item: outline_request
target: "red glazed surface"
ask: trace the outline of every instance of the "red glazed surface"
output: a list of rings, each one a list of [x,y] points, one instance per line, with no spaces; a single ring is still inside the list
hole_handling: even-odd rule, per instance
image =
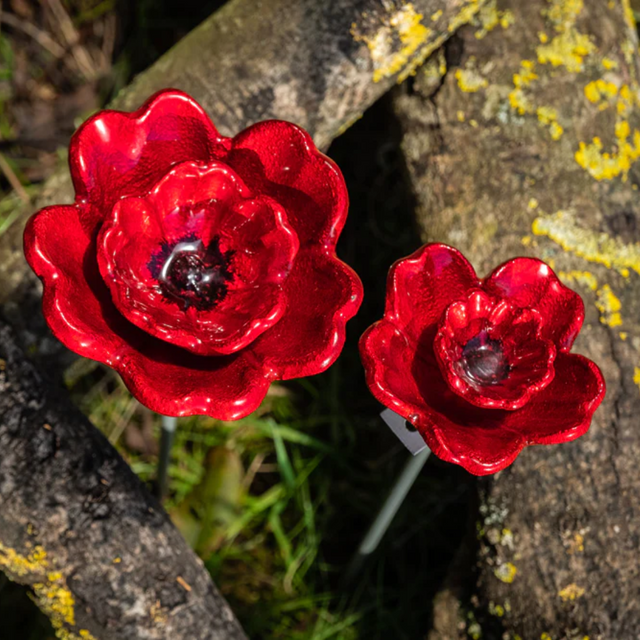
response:
[[[516,258],[499,267],[482,281],[467,260],[456,250],[441,244],[430,244],[392,266],[388,279],[386,308],[383,319],[369,328],[361,338],[360,348],[369,387],[377,399],[415,425],[435,455],[458,464],[477,475],[491,474],[510,465],[525,445],[562,443],[576,438],[587,432],[594,412],[604,397],[605,383],[597,366],[590,360],[569,352],[585,318],[582,298],[562,284],[547,264],[532,258]]]
[[[344,344],[346,321],[355,315],[362,299],[362,286],[356,274],[335,256],[335,246],[347,216],[348,194],[339,168],[317,150],[308,134],[293,124],[274,120],[253,125],[233,138],[222,138],[198,104],[182,92],[169,90],[157,94],[134,113],[102,111],[87,121],[75,134],[70,145],[70,168],[76,192],[75,204],[48,207],[33,215],[24,234],[27,261],[44,283],[43,313],[55,335],[71,350],[114,367],[137,398],[151,409],[167,415],[207,414],[225,421],[244,417],[258,407],[272,381],[317,374],[333,364]]]

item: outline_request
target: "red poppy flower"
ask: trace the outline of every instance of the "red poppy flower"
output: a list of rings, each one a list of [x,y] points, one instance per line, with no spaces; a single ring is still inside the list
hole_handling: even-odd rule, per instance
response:
[[[388,278],[385,318],[370,327],[361,338],[360,348],[369,387],[376,398],[415,426],[433,452],[443,459],[459,464],[478,476],[493,473],[510,465],[525,445],[563,443],[585,434],[605,392],[604,379],[595,363],[569,352],[585,318],[581,297],[563,285],[546,263],[530,258],[518,258],[507,262],[481,281],[468,261],[456,250],[441,244],[430,244],[394,264]]]
[[[70,167],[76,194],[75,204],[47,207],[32,216],[24,235],[27,261],[44,283],[43,311],[54,334],[72,350],[116,368],[134,395],[151,409],[169,415],[207,414],[220,419],[239,419],[254,410],[264,397],[271,381],[317,374],[333,364],[344,344],[346,321],[356,313],[362,298],[362,286],[356,274],[335,256],[335,246],[347,216],[348,196],[342,175],[336,165],[317,150],[308,134],[293,124],[274,120],[253,125],[232,139],[221,136],[199,105],[184,93],[169,90],[158,93],[134,114],[105,110],[88,120],[73,137],[70,146]]]

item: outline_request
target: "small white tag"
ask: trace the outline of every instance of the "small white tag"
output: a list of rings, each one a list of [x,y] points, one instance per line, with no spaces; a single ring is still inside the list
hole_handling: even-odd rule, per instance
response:
[[[409,423],[404,418],[388,408],[381,412],[381,417],[412,455],[416,455],[427,448],[427,444],[417,430],[410,427]]]

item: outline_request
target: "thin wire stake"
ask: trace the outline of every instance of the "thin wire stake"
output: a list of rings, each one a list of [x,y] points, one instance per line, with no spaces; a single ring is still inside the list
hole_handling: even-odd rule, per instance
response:
[[[425,448],[408,460],[373,522],[360,544],[357,551],[352,558],[345,573],[344,584],[350,584],[360,571],[366,561],[377,548],[416,479],[431,453],[430,448]]]
[[[166,496],[168,489],[168,470],[171,457],[171,451],[175,437],[175,433],[177,425],[177,418],[174,417],[162,416],[160,443],[160,448],[157,472],[157,497],[161,500]]]

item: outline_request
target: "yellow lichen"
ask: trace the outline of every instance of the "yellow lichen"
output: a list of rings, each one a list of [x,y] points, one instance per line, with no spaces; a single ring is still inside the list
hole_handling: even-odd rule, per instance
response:
[[[533,80],[537,79],[538,75],[533,71],[535,67],[535,62],[525,59],[520,62],[520,72],[513,75],[514,86],[517,87],[529,86]]]
[[[563,135],[563,128],[557,121],[558,116],[557,111],[551,107],[540,106],[536,111],[540,123],[548,126],[550,134],[553,140],[557,140]]]
[[[68,628],[64,627],[59,623],[53,622],[53,626],[58,640],[96,640],[95,636],[92,635],[88,630],[84,629],[80,629],[77,634],[73,631],[69,630]]]
[[[536,49],[539,64],[551,64],[554,66],[565,66],[567,71],[576,73],[582,71],[584,58],[595,50],[595,46],[591,41],[588,35],[575,32],[569,32],[556,36],[550,43],[539,45]]]
[[[618,94],[618,87],[613,82],[609,82],[602,79],[598,79],[587,84],[584,88],[585,97],[593,104],[601,103],[600,108],[607,108],[612,101]]]
[[[578,72],[582,70],[584,58],[595,50],[595,46],[588,35],[580,33],[575,29],[576,21],[583,8],[583,0],[549,0],[549,6],[543,13],[552,24],[557,34],[550,42],[542,42],[536,49],[539,64],[550,64],[554,66],[564,66],[570,72]]]
[[[37,583],[33,585],[34,592],[43,611],[53,620],[63,621],[70,625],[75,625],[75,612],[74,608],[75,602],[72,594],[67,587],[64,579],[61,573],[55,572],[50,572],[47,576],[47,581],[42,583]]]
[[[455,76],[459,87],[463,92],[472,93],[479,91],[479,90],[488,86],[488,81],[473,68],[468,68],[464,69],[456,69]]]
[[[509,10],[499,10],[496,4],[496,0],[490,0],[485,5],[480,8],[477,17],[477,22],[480,28],[476,31],[475,36],[478,40],[484,38],[487,34],[498,26],[500,26],[504,29],[508,28],[514,22],[514,14]]]
[[[583,596],[586,590],[574,583],[568,585],[557,593],[561,598],[565,602],[570,600],[572,601]]]
[[[552,640],[551,636],[548,633],[544,632],[543,632],[540,637],[540,640]]]
[[[636,22],[633,10],[631,4],[629,0],[621,0],[622,5],[625,19],[629,28],[635,33],[636,31]]]
[[[533,111],[533,105],[525,95],[522,89],[518,88],[511,91],[508,97],[511,108],[520,115],[524,115]]]
[[[401,7],[390,16],[387,21],[373,36],[365,36],[352,32],[356,40],[366,42],[374,66],[373,81],[377,83],[402,71],[408,76],[429,54],[425,52],[423,57],[409,65],[410,60],[427,42],[431,31],[422,24],[423,14],[417,13],[412,3],[407,3]],[[401,45],[400,50],[395,50],[394,41],[397,37]]]
[[[640,275],[640,243],[625,243],[616,238],[612,238],[603,232],[597,232],[580,227],[571,213],[566,211],[560,211],[551,215],[544,215],[535,219],[532,224],[532,230],[535,235],[548,237],[559,245],[565,250],[591,262],[615,269],[623,275],[626,270],[633,270]]]
[[[562,248],[588,260],[617,270],[624,277],[628,277],[629,273],[628,268],[621,265],[627,264],[636,271],[640,268],[639,259],[640,244],[628,245],[612,239],[604,233],[597,234],[580,228],[572,221],[572,217],[566,212],[559,212],[554,216],[545,216],[535,220],[532,227],[533,232],[537,235],[545,235],[559,244]]]
[[[460,110],[458,110],[456,116],[458,121],[460,122],[464,122],[465,120],[465,115],[464,111]]]
[[[619,336],[622,341],[624,341],[627,339],[628,335],[628,333],[626,332],[621,332],[620,331]]]
[[[450,21],[447,28],[449,33],[453,33],[460,27],[465,24],[469,23],[478,11],[482,4],[482,0],[467,0],[466,4],[459,11]]]
[[[355,40],[366,44],[373,64],[373,81],[377,83],[396,74],[398,83],[413,75],[430,54],[442,46],[448,36],[442,33],[431,39],[433,32],[423,24],[424,16],[416,11],[413,3],[406,3],[385,17],[382,24],[373,34],[361,32],[356,22],[352,25],[351,33]],[[457,14],[452,17],[447,26],[448,31],[452,32],[470,21],[480,8],[482,0],[466,0]],[[431,16],[432,21],[438,12]]]
[[[562,126],[557,122],[553,122],[549,127],[549,131],[552,139],[556,141],[560,139],[563,134],[564,130]]]
[[[587,271],[572,270],[568,272],[561,271],[557,273],[561,279],[568,284],[579,284],[585,286],[593,291],[596,291],[598,284],[597,278],[591,273]]]
[[[517,573],[517,568],[511,562],[507,562],[498,566],[494,571],[494,575],[500,580],[505,583],[509,584],[513,582]]]
[[[584,8],[584,4],[583,0],[548,0],[550,6],[543,12],[547,19],[552,23],[555,30],[559,32],[564,32],[573,27],[578,16]]]
[[[607,70],[612,70],[617,68],[618,67],[618,63],[614,60],[610,58],[606,57],[604,57],[601,62],[604,69]]]
[[[45,549],[37,544],[27,555],[23,555],[11,548],[0,543],[0,567],[11,575],[22,577],[27,576],[35,576],[39,581],[32,585],[37,604],[50,619],[59,640],[75,640],[80,637],[86,640],[95,640],[88,631],[84,630],[86,634],[78,636],[67,629],[67,625],[75,625],[75,604],[73,595],[66,585],[66,581],[62,573],[50,570],[50,566]]]
[[[0,541],[0,567],[12,574],[16,576],[24,576],[35,573],[44,573],[48,566],[47,555],[45,551],[41,546],[37,546],[26,556],[20,554],[13,549],[5,546]]]
[[[519,71],[513,75],[513,80],[514,88],[510,93],[508,98],[511,107],[521,115],[527,113],[531,113],[535,110],[529,99],[525,96],[523,88],[528,87],[534,80],[538,79],[538,75],[534,72],[535,64],[530,60],[521,60]]]
[[[528,209],[533,210],[537,209],[539,205],[538,199],[534,198],[530,198],[527,205]]]
[[[637,86],[633,85],[633,87],[628,84],[624,84],[619,88],[618,97],[616,101],[616,109],[618,114],[624,117],[635,107],[640,106],[640,100]]]
[[[603,145],[600,137],[594,137],[591,143],[579,142],[579,148],[575,153],[575,159],[578,164],[597,180],[611,180],[621,175],[624,182],[632,166],[640,157],[640,130],[634,129],[632,134],[628,122],[622,121],[615,124],[616,150],[603,152]]]
[[[600,312],[600,322],[608,326],[614,327],[622,325],[622,318],[620,313],[621,309],[621,302],[613,292],[609,285],[605,285],[597,291],[596,306]]]
[[[544,124],[549,124],[557,119],[557,112],[554,108],[548,107],[539,107],[537,110],[538,119]]]
[[[573,539],[569,542],[567,552],[570,556],[576,553],[582,553],[584,550],[584,537],[581,533],[576,533]]]
[[[443,14],[443,10],[441,9],[439,9],[431,15],[431,21],[434,22],[435,22],[440,19],[440,18]]]
[[[634,367],[634,376],[633,381],[640,389],[640,367]]]

